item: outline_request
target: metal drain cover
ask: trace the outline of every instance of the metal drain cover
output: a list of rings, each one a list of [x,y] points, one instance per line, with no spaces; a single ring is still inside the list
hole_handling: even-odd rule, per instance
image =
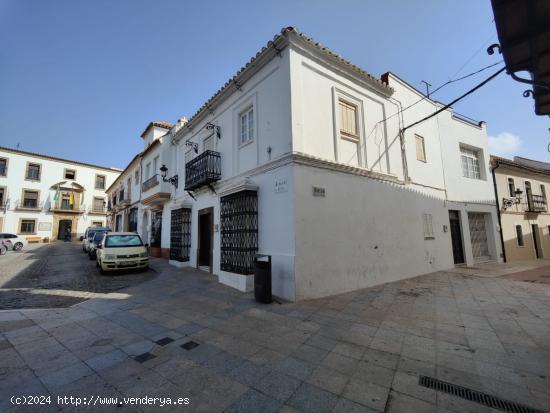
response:
[[[189,351],[190,350],[194,349],[195,347],[199,346],[199,344],[193,341],[189,341],[179,346]]]
[[[150,353],[151,352],[146,352],[144,353],[133,357],[133,358],[140,363],[143,363],[147,361],[156,357],[155,355]]]
[[[169,337],[164,337],[154,342],[158,345],[163,346],[164,346],[174,341],[175,340]]]

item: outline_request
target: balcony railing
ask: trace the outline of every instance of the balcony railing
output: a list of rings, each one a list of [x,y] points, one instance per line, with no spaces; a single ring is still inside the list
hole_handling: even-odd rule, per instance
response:
[[[545,197],[541,195],[535,195],[531,194],[527,196],[527,210],[530,212],[546,212],[547,210],[547,202]]]
[[[190,161],[186,164],[185,181],[185,190],[193,190],[221,179],[221,154],[218,152],[208,150]]]
[[[82,213],[85,211],[85,207],[81,205],[79,205],[73,204],[73,205],[61,203],[55,203],[50,205],[50,211],[65,212]]]
[[[107,207],[93,207],[93,206],[88,209],[88,213],[93,214],[107,214]]]
[[[145,192],[157,185],[158,185],[159,181],[158,178],[158,174],[153,175],[153,176],[142,183],[142,191]]]
[[[23,210],[35,210],[37,211],[42,209],[43,207],[43,202],[41,202],[30,200],[19,200],[16,205],[16,209]]]

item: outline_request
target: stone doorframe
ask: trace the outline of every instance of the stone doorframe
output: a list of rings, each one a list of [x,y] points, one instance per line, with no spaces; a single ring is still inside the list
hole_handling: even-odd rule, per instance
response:
[[[58,236],[59,221],[64,220],[71,220],[71,240],[76,238],[78,222],[79,215],[70,215],[54,214],[53,218],[52,229],[52,233],[50,241],[56,241]]]

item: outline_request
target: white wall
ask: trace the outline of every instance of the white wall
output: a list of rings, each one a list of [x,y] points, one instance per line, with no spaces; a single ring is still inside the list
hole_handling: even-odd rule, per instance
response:
[[[443,225],[448,225],[448,213],[443,201],[397,185],[345,173],[325,170],[308,166],[296,165],[294,169],[295,184],[296,280],[296,300],[312,298],[354,290],[453,267],[450,232],[443,232]],[[435,239],[424,239],[423,213],[432,213]],[[312,185],[326,188],[326,197],[312,196]]]

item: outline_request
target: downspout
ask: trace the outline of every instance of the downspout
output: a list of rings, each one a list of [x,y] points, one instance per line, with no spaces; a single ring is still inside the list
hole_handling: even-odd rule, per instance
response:
[[[500,164],[497,160],[495,168],[493,167],[491,172],[492,174],[495,197],[497,212],[497,218],[500,231],[499,230],[500,236],[501,244],[503,260],[505,262],[507,262],[506,256],[505,247],[503,236],[503,230],[501,220],[501,216],[497,187],[495,175],[495,171],[500,165]]]

